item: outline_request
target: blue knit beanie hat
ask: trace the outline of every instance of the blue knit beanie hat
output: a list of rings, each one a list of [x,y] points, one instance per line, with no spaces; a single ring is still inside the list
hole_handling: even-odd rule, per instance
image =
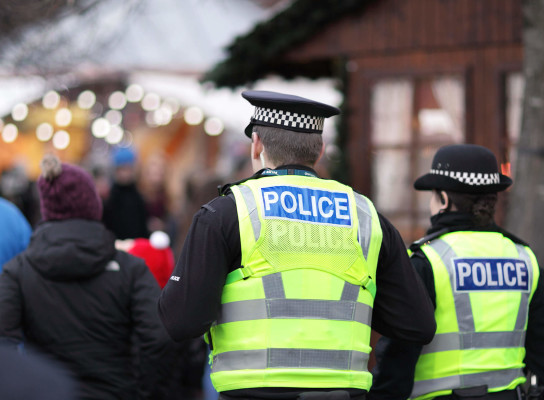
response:
[[[136,161],[136,154],[134,150],[130,148],[124,147],[119,147],[114,150],[113,155],[113,165],[116,167],[127,165],[133,165]]]

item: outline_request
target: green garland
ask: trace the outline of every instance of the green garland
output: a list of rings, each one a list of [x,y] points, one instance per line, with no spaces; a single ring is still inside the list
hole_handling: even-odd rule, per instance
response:
[[[297,0],[290,6],[269,20],[256,25],[252,31],[244,36],[238,37],[227,49],[228,57],[205,74],[202,80],[212,82],[219,87],[229,87],[233,88],[253,82],[274,70],[274,65],[281,54],[306,40],[321,30],[329,23],[341,17],[359,10],[379,0]]]

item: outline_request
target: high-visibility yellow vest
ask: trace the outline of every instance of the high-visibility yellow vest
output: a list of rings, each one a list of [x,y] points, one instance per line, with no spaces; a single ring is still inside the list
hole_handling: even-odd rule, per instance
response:
[[[382,239],[382,231],[375,208],[368,199],[353,192],[351,188],[334,181],[299,175],[286,175],[252,179],[232,187],[237,207],[240,231],[242,268],[230,273],[223,290],[221,315],[210,329],[212,352],[211,380],[217,391],[262,387],[331,388],[357,388],[369,390],[372,377],[367,369],[370,348],[371,318],[375,289],[376,267]]]
[[[453,389],[487,385],[490,392],[514,389],[518,385],[526,382],[522,371],[525,352],[524,345],[529,304],[538,282],[539,270],[535,256],[529,248],[515,243],[498,232],[460,231],[445,234],[420,247],[432,265],[436,292],[436,311],[437,331],[431,343],[424,346],[416,366],[415,379],[411,398],[425,399],[452,393]]]

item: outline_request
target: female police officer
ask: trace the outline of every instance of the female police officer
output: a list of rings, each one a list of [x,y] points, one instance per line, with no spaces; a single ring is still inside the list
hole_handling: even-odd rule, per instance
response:
[[[544,376],[544,287],[535,255],[524,242],[494,224],[494,215],[498,192],[504,190],[512,183],[511,179],[499,173],[496,159],[492,152],[484,147],[470,144],[443,146],[434,156],[430,172],[416,180],[414,185],[417,190],[433,190],[430,205],[432,226],[428,235],[411,246],[413,264],[423,278],[435,306],[437,330],[432,342],[422,348],[382,338],[377,356],[379,365],[374,372],[375,384],[370,395],[371,399],[412,398],[518,399],[520,385],[526,381],[523,371],[524,360],[536,375]]]
[[[322,133],[324,119],[340,112],[334,107],[297,96],[263,91],[247,91],[242,94],[256,109],[245,134],[252,139],[251,158],[255,175],[245,180],[223,187],[221,196],[204,205],[195,216],[176,268],[159,301],[159,312],[168,331],[176,341],[205,334],[212,352],[211,380],[223,399],[294,399],[299,398],[334,399],[363,398],[371,385],[371,376],[367,369],[371,327],[385,335],[422,344],[431,341],[435,328],[431,303],[420,280],[411,267],[402,240],[393,226],[377,212],[370,201],[347,186],[332,180],[320,179],[312,168],[323,151]]]

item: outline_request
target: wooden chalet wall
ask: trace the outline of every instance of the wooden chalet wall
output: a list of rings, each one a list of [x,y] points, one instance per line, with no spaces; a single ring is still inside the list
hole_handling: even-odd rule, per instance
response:
[[[505,131],[505,117],[504,78],[508,72],[521,71],[523,58],[521,0],[383,0],[374,3],[359,14],[353,15],[332,23],[305,43],[290,50],[285,56],[285,61],[304,64],[319,60],[344,57],[348,58],[349,84],[347,100],[349,109],[349,161],[351,168],[351,185],[364,193],[371,193],[370,95],[373,83],[380,79],[392,77],[432,75],[457,73],[465,77],[465,120],[466,142],[484,145],[492,149],[501,162],[508,146]]]

